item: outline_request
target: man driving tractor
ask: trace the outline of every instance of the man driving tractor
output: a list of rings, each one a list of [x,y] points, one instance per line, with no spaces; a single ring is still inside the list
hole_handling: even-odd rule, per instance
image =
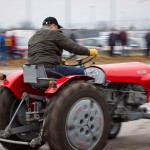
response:
[[[106,77],[104,72],[99,66],[90,66],[84,69],[84,64],[88,62],[81,63],[80,68],[71,66],[66,66],[61,64],[61,58],[63,49],[75,54],[93,56],[97,56],[97,50],[93,49],[88,49],[77,44],[63,35],[63,34],[60,30],[61,27],[55,18],[50,17],[43,20],[43,27],[33,35],[29,41],[29,54],[28,63],[23,65],[23,71],[18,71],[7,76],[2,74],[0,90],[0,143],[7,149],[16,150],[20,149],[25,150],[34,150],[39,148],[46,143],[47,143],[50,149],[57,150],[74,150],[78,149],[83,150],[87,149],[90,150],[102,150],[105,145],[106,145],[108,137],[110,125],[110,114],[107,102],[101,94],[101,86],[105,83]],[[61,77],[64,75],[72,75],[70,76]],[[61,75],[60,77],[56,77],[55,75]],[[86,75],[83,75],[85,70]]]
[[[61,64],[61,60],[63,49],[64,49],[72,53],[79,55],[96,56],[98,55],[98,51],[95,49],[89,49],[85,47],[79,45],[75,42],[65,36],[60,29],[63,27],[59,25],[57,20],[53,17],[49,17],[45,19],[44,20],[42,24],[42,28],[35,33],[31,38],[29,41],[28,46],[28,61],[29,63],[37,65],[38,64],[43,64],[46,69],[46,71],[54,71],[59,73],[63,75],[80,75],[84,74],[84,69],[71,66],[66,66]]]

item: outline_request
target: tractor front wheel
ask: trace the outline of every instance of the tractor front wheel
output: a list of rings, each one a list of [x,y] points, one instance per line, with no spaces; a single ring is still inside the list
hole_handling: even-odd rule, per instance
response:
[[[110,132],[108,137],[110,138],[108,139],[112,139],[116,138],[119,133],[121,129],[121,125],[123,124],[119,123],[111,122],[110,128]]]

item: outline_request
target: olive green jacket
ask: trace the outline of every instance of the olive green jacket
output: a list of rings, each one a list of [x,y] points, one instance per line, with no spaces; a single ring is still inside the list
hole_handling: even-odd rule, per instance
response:
[[[34,34],[30,39],[28,43],[28,62],[32,64],[43,64],[46,68],[51,67],[58,65],[60,65],[61,61],[61,58],[63,50],[66,50],[72,53],[79,55],[89,55],[90,53],[88,48],[81,46],[76,43],[64,35],[61,30],[53,30],[45,26],[44,26]]]

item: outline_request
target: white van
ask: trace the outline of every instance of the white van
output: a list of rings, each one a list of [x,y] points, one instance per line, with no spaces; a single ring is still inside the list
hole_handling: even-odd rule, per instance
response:
[[[31,37],[36,31],[37,30],[9,30],[11,31],[6,31],[5,34],[6,38],[7,37],[14,35],[16,38],[16,47],[17,51],[25,53],[24,57],[28,56],[27,55],[28,46],[28,42]]]

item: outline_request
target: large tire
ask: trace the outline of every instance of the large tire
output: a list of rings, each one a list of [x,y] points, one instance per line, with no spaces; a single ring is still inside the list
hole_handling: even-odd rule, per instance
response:
[[[4,130],[9,123],[16,109],[19,104],[19,100],[16,97],[8,88],[4,87],[0,87],[0,130]],[[20,125],[24,125],[25,123],[25,113],[27,109],[25,104],[23,104],[16,116],[14,121],[13,122],[11,127],[16,127]],[[28,142],[32,140],[32,139],[37,137],[38,136],[37,132],[31,132],[33,133],[21,134],[13,135],[8,138],[8,139],[18,141],[23,141]],[[32,148],[26,145],[22,145],[9,143],[1,142],[2,145],[6,148],[10,150],[20,150],[18,149],[25,150],[29,150],[38,149],[36,148]]]
[[[116,138],[119,133],[121,129],[122,124],[120,123],[111,122],[110,128],[110,132],[108,137],[109,139],[113,139]]]
[[[53,150],[74,150],[78,149],[83,150],[87,149],[90,150],[101,150],[106,145],[109,132],[110,121],[109,116],[109,112],[107,104],[96,87],[86,82],[81,81],[77,81],[69,84],[63,88],[51,99],[54,102],[49,106],[46,121],[46,136],[49,147]]]

